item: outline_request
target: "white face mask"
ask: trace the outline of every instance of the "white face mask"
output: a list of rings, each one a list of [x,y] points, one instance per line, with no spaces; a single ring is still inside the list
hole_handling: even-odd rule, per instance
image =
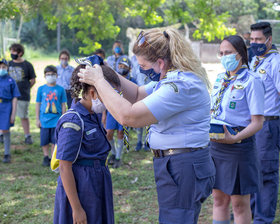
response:
[[[92,99],[92,103],[91,110],[96,113],[102,113],[106,109],[104,104],[97,98],[96,100]]]
[[[48,75],[45,77],[48,84],[54,84],[55,83],[57,78],[56,75]]]

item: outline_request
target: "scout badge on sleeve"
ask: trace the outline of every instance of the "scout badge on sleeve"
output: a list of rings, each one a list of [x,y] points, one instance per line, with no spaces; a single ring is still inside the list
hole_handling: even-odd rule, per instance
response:
[[[79,64],[93,66],[94,64],[103,65],[104,65],[103,59],[99,56],[97,55],[93,55],[91,56],[90,56],[82,58],[74,58],[77,63]]]
[[[81,122],[81,127],[78,126],[79,125],[74,124],[72,124],[77,126],[72,128],[81,128],[82,130],[81,138],[79,147],[75,160],[72,162],[75,163],[77,159],[81,148],[83,136],[84,128],[84,123],[78,112],[75,111],[71,109],[69,111],[63,114],[60,118],[60,119],[65,115],[71,113],[72,113],[76,114],[79,118]],[[59,171],[59,159],[56,158],[57,152],[57,144],[55,144],[55,145],[51,159],[50,166],[51,170],[58,173]],[[70,126],[69,125],[70,123],[68,122],[67,124],[67,122],[62,125]]]

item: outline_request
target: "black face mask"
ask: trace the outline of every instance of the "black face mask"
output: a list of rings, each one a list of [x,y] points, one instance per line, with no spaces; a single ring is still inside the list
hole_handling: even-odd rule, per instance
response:
[[[118,71],[119,69],[119,74],[123,76],[127,75],[129,73],[129,69],[119,68]]]
[[[14,60],[16,60],[18,58],[18,54],[11,54],[11,58]]]

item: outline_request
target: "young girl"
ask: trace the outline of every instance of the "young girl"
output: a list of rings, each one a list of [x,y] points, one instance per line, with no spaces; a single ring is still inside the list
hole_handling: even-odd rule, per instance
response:
[[[59,121],[56,129],[57,147],[57,159],[61,159],[59,167],[60,173],[56,192],[54,214],[54,223],[88,223],[95,224],[114,223],[113,201],[111,175],[108,168],[105,163],[108,154],[111,148],[106,136],[105,130],[101,123],[101,113],[105,108],[95,88],[89,85],[80,83],[77,75],[81,68],[86,67],[80,64],[74,71],[72,75],[71,85],[72,97],[76,99],[72,104],[71,109],[78,112],[84,124],[84,130],[83,134],[81,121],[77,114],[69,113],[63,116]],[[120,88],[120,81],[114,71],[105,65],[101,66],[107,81],[116,88]],[[77,99],[82,89],[82,98],[78,102]],[[80,152],[78,152],[81,140],[82,136],[82,142]],[[78,153],[78,157],[75,163],[74,162]]]
[[[6,163],[10,163],[11,159],[10,152],[10,132],[9,130],[11,126],[13,126],[15,119],[16,111],[17,99],[20,95],[20,93],[16,84],[15,80],[11,78],[8,74],[8,64],[6,60],[2,58],[1,60],[0,58],[0,115],[1,119],[0,126],[0,131],[1,129],[3,134],[4,150],[4,155],[3,162]]]

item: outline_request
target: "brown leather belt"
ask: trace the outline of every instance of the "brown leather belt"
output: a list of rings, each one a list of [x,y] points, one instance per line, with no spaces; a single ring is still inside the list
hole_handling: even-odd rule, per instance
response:
[[[264,116],[266,122],[267,121],[274,120],[278,120],[279,118],[279,116]]]
[[[151,149],[152,152],[155,158],[163,157],[168,156],[169,156],[182,153],[186,153],[196,151],[201,149],[205,149],[207,146],[203,147],[193,148],[178,148],[162,150],[158,149]]]

